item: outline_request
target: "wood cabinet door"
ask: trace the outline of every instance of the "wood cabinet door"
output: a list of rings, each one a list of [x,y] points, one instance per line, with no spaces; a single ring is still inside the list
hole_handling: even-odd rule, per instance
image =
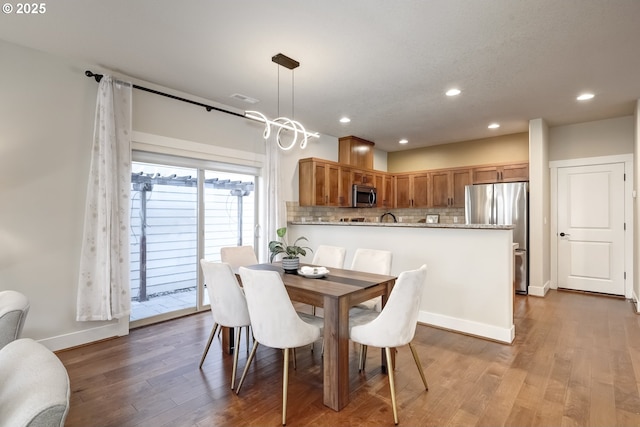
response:
[[[412,207],[429,207],[429,174],[418,174],[412,176]]]
[[[450,172],[445,170],[431,173],[431,207],[446,207],[450,206],[451,200],[451,176]]]
[[[498,168],[495,166],[489,166],[485,167],[473,168],[473,184],[491,183],[499,182],[499,177]]]
[[[474,184],[504,182],[527,181],[529,178],[528,163],[522,163],[518,164],[493,166],[473,168],[473,177],[472,181]]]
[[[340,206],[340,167],[336,165],[330,164],[325,165],[326,171],[326,184],[325,193],[328,206]]]
[[[340,167],[339,190],[339,206],[346,207],[350,207],[351,205],[352,190],[351,171],[348,167]]]
[[[328,199],[326,195],[327,179],[327,165],[323,163],[314,163],[314,196],[313,200],[315,206],[324,206],[328,204]]]
[[[505,165],[501,173],[501,178],[503,182],[528,181],[529,177],[529,172],[528,163],[521,164]]]
[[[375,182],[374,174],[371,172],[356,169],[352,169],[352,178],[353,184],[361,185],[374,186]]]
[[[397,175],[395,180],[396,208],[407,208],[411,207],[411,181],[409,175]]]
[[[471,169],[460,169],[451,171],[451,195],[450,193],[451,201],[450,207],[465,207],[465,187],[471,183]]]
[[[395,207],[395,191],[394,193],[395,185],[395,178],[392,176],[383,176],[383,187],[384,191],[383,194],[382,207],[391,208]]]

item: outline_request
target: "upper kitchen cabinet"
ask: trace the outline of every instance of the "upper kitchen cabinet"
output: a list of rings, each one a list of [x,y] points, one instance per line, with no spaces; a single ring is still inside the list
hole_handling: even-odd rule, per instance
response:
[[[471,183],[471,169],[465,168],[463,169],[450,169],[430,172],[430,177],[429,181],[431,198],[431,207],[465,207],[465,186]]]
[[[299,160],[299,202],[300,206],[340,206],[345,207],[350,206],[350,169],[342,167],[336,163],[313,158],[308,158]]]
[[[370,186],[374,187],[376,186],[375,179],[375,175],[373,171],[367,171],[351,168],[351,183],[353,184]]]
[[[529,181],[529,167],[528,163],[517,163],[519,164],[495,165],[491,165],[473,168],[472,173],[472,184],[521,181]]]
[[[391,208],[395,207],[395,191],[394,178],[392,175],[384,174],[374,174],[374,186],[377,190],[377,207],[386,208]]]
[[[420,173],[397,174],[395,179],[396,183],[395,193],[396,199],[396,208],[410,208],[429,207],[429,201],[428,195],[429,187],[429,174],[426,172]]]
[[[373,169],[373,151],[374,143],[354,136],[339,137],[339,163],[366,169]]]

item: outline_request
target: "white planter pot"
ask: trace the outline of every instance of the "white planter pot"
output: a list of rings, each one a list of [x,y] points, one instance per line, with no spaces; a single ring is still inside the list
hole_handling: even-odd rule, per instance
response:
[[[283,258],[282,261],[282,266],[286,273],[287,272],[294,272],[298,270],[300,262],[299,258]]]

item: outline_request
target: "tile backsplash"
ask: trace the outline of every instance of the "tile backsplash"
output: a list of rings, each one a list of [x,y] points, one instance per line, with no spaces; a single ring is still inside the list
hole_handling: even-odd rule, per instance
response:
[[[449,224],[465,222],[464,215],[464,208],[424,208],[420,209],[414,208],[397,209],[377,208],[351,208],[329,207],[301,207],[297,202],[286,202],[287,214],[287,222],[309,222],[316,221],[337,222],[342,219],[347,220],[354,218],[364,218],[364,221],[371,222],[378,222],[383,214],[387,212],[391,212],[399,222],[413,223],[420,222],[424,222],[427,214],[431,215],[435,214],[439,215],[439,223]]]

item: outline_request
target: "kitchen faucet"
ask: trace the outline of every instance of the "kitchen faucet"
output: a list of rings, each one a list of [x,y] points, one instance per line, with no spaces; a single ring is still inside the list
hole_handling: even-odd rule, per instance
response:
[[[388,215],[392,217],[393,218],[393,222],[396,223],[398,222],[395,215],[394,214],[390,212],[385,212],[387,213],[382,214],[380,218],[380,222],[382,222],[384,218]]]

